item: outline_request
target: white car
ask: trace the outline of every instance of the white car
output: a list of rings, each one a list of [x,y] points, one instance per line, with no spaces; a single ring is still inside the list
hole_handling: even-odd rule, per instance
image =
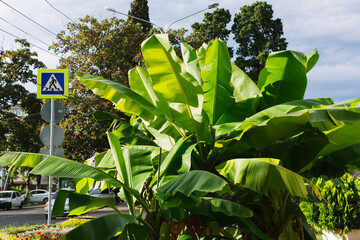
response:
[[[116,203],[117,204],[121,202],[121,200],[114,191],[115,190],[109,189],[104,189],[102,192],[101,189],[95,188],[97,189],[93,189],[88,192],[88,195],[95,197],[104,198],[114,198]]]
[[[20,209],[23,207],[24,203],[24,197],[17,191],[3,191],[1,192],[0,193],[0,208],[9,210],[13,207],[19,207]]]
[[[29,192],[28,196],[28,200],[31,202],[39,202],[46,203],[48,200],[48,194],[49,194],[47,190],[40,189],[36,189]]]
[[[70,213],[69,202],[69,198],[66,198],[64,209],[64,216],[68,215]],[[51,201],[51,211],[52,211],[55,201],[56,198],[58,193],[58,189],[52,196]],[[49,212],[48,201],[45,205],[44,209],[45,213],[45,217],[47,220],[48,216],[48,210]],[[72,189],[71,191],[73,191]]]

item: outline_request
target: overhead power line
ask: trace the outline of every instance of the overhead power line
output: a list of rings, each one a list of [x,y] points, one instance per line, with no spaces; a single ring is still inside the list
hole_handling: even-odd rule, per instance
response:
[[[44,44],[48,46],[49,48],[50,46],[50,45],[40,39],[25,31],[13,24],[1,17],[0,18],[0,19],[7,23],[15,28],[28,35],[34,38]]]
[[[13,10],[14,11],[15,11],[19,14],[27,19],[41,28],[45,30],[56,37],[58,35],[56,34],[47,28],[33,20],[13,7],[8,4],[2,0],[0,0],[1,4],[2,3]]]
[[[49,6],[50,6],[55,10],[68,19],[72,22],[76,24],[76,22],[65,14],[65,13],[62,12],[56,8],[49,2],[46,0],[44,1],[47,2]]]
[[[58,56],[57,55],[42,48],[36,45],[29,42],[29,44],[37,48],[46,52],[59,58],[62,58]],[[21,38],[11,33],[10,33],[7,31],[0,28],[0,32],[1,31],[17,39],[21,39]]]

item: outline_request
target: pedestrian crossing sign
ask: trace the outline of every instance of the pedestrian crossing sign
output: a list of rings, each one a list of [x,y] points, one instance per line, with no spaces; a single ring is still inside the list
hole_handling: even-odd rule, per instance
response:
[[[68,70],[66,69],[38,69],[37,80],[37,98],[43,99],[62,98],[67,98],[68,96]]]

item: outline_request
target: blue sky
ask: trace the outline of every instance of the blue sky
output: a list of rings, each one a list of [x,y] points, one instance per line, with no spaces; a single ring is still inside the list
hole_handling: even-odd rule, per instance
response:
[[[308,87],[305,94],[305,98],[330,97],[338,103],[344,100],[360,96],[360,0],[287,0],[269,0],[268,3],[272,5],[274,12],[274,18],[281,18],[284,28],[284,36],[287,40],[289,49],[307,53],[317,48],[320,58],[317,64],[308,74]],[[45,0],[1,0],[0,5],[0,17],[24,30],[50,45],[55,39],[54,35],[40,29],[3,4],[4,2],[10,5],[53,32],[57,33],[64,29],[68,19],[57,12],[47,4]],[[104,7],[112,7],[120,12],[127,13],[129,9],[131,0],[60,0],[48,0],[52,5],[73,19],[83,17],[87,14],[100,19],[107,18],[115,14],[104,10]],[[149,0],[150,20],[157,25],[166,28],[174,21],[205,8],[216,1],[198,0],[184,0],[180,1],[166,0]],[[228,0],[219,0],[220,8],[229,9],[233,17],[243,5],[249,5],[256,1],[244,0],[240,1]],[[20,37],[27,38],[32,43],[46,49],[47,46],[35,39],[26,35],[9,24],[0,19],[0,28]],[[55,68],[59,59],[34,47],[33,50],[38,52],[40,60],[46,64],[48,68]],[[172,25],[172,28],[185,28],[190,29],[191,23],[203,21],[203,13],[202,13]],[[12,37],[0,31],[0,47],[7,49],[17,48]],[[28,86],[30,90],[36,91],[34,86]],[[123,18],[120,14],[115,16]],[[234,41],[230,41],[230,46]]]

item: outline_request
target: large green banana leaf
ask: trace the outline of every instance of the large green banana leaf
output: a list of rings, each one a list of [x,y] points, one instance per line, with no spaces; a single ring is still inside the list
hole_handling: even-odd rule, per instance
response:
[[[350,99],[343,102],[339,103],[333,106],[336,107],[346,107],[344,106],[352,107],[356,107],[360,102],[360,97],[352,99]]]
[[[307,84],[307,79],[306,74],[315,64],[319,55],[316,50],[305,55],[305,54],[298,52],[288,50],[279,52],[271,53],[267,59],[265,68],[260,71],[258,86],[263,95],[266,103],[268,106],[272,106],[286,102],[303,99]]]
[[[307,125],[302,129],[300,130],[301,132],[293,137],[282,140],[277,142],[265,149],[270,152],[272,157],[279,159],[281,159],[282,166],[294,172],[299,173],[306,166],[314,160],[325,145],[326,146],[329,142],[329,141],[325,134],[316,128]]]
[[[326,155],[321,158],[319,158],[312,162],[308,164],[304,170],[309,170],[313,176],[318,177],[322,175],[326,175],[330,178],[334,178],[342,176],[344,172],[349,170],[349,168],[358,169],[360,166],[360,143],[352,146],[336,151]]]
[[[356,144],[360,143],[360,107],[350,107],[346,106],[344,107],[333,107],[313,109],[309,110],[310,116],[310,123],[312,126],[317,128],[325,133],[329,140],[329,144],[323,148],[319,155],[320,156],[325,155],[338,150],[349,147]]]
[[[230,158],[226,155],[230,145],[238,150],[229,152],[239,154],[239,150],[245,151],[249,150],[251,148],[262,149],[272,145],[282,138],[290,136],[298,132],[298,129],[305,125],[309,120],[309,115],[308,110],[303,110],[297,112],[291,113],[281,116],[272,117],[260,123],[246,120],[242,123],[238,129],[231,131],[234,136],[227,139],[216,141],[213,149],[209,158],[213,163],[212,165],[228,159]],[[225,154],[224,156],[220,156],[221,154]],[[222,132],[225,129],[221,129]]]
[[[291,195],[306,198],[307,192],[304,182],[303,177],[287,169],[277,165],[279,160],[275,159],[263,159],[259,158],[257,159],[233,159],[221,164],[216,167],[219,173],[234,183],[253,190],[262,194],[267,195],[269,190],[275,189],[284,190],[288,190]]]
[[[234,88],[230,85],[231,73],[232,69],[228,49],[226,45],[223,41],[217,39],[211,42],[210,42],[206,49],[203,53],[205,54],[204,59],[204,65],[201,69],[201,74],[203,82],[202,86],[204,94],[204,101],[203,108],[208,116],[211,124],[213,125],[216,124],[220,117],[232,106],[234,102],[233,94]]]
[[[193,195],[199,197],[203,196],[209,193],[218,192],[222,191],[227,185],[225,180],[209,172],[205,171],[198,170],[194,170],[183,174],[157,189],[157,194],[160,199],[164,199],[175,195],[178,193],[180,193],[187,197]]]
[[[63,216],[64,212],[64,207],[66,199],[69,198],[69,207],[71,211],[68,215],[80,215],[88,212],[91,210],[96,209],[107,206],[113,208],[116,212],[120,212],[119,211],[116,206],[115,199],[113,198],[99,198],[87,195],[88,194],[80,194],[69,191],[59,190],[55,201],[52,210],[52,216]]]
[[[30,173],[38,175],[45,175],[57,177],[68,178],[92,178],[97,181],[105,181],[111,185],[115,187],[122,188],[130,195],[135,197],[138,202],[143,206],[145,211],[150,212],[140,195],[138,191],[126,184],[116,179],[110,175],[100,170],[93,167],[70,160],[58,157],[53,156],[49,156],[37,165]],[[131,199],[133,198],[129,198],[129,203],[132,204]],[[130,211],[130,205],[129,208]]]
[[[154,162],[158,160],[160,153],[160,148],[155,146],[137,145],[132,146],[122,146],[123,157],[127,159],[126,161],[130,162],[130,168],[132,177],[133,188],[141,191],[143,183],[149,176],[154,169]],[[101,159],[96,166],[96,168],[103,169],[115,169],[116,165],[111,150],[108,150],[105,154],[101,154],[102,158]],[[163,150],[161,153],[163,159],[167,156],[167,152]]]
[[[127,186],[133,186],[132,181],[132,173],[130,172],[131,166],[130,160],[128,158],[124,158],[120,143],[116,135],[110,132],[108,132],[108,138],[112,154],[115,164],[117,172],[117,178]],[[135,209],[135,203],[134,196],[126,189],[122,189],[124,194],[122,197],[125,198],[127,204],[129,208],[130,214],[135,215],[136,214]]]
[[[113,151],[109,150],[108,151],[101,153],[95,156],[95,167],[99,169],[111,169],[116,168],[115,162],[113,156],[112,157],[112,152]],[[87,164],[90,165],[92,164]]]
[[[188,216],[186,209],[190,209],[198,207],[202,201],[202,197],[210,193],[217,193],[221,194],[221,192],[229,190],[225,188],[229,185],[221,178],[209,172],[205,171],[198,170],[194,170],[183,174],[176,178],[163,185],[157,189],[157,196],[161,201],[161,205],[163,209],[167,211],[166,216],[177,219],[179,221]]]
[[[248,118],[243,122],[237,122],[225,123],[214,127],[215,131],[215,139],[226,138],[231,138],[235,137],[239,135],[238,131],[245,122],[256,123],[260,123],[268,120],[273,117],[277,117],[285,115],[289,113],[295,112],[303,110],[317,108],[328,105],[333,104],[333,100],[326,98],[319,99],[314,99],[298,100],[285,103],[274,106],[261,111],[255,114]]]
[[[94,179],[90,178],[83,178],[79,179],[75,178],[73,180],[75,183],[75,189],[76,193],[84,194],[88,193],[91,188],[95,182]]]
[[[153,122],[146,126],[146,128],[152,135],[155,139],[154,141],[158,144],[157,145],[161,147],[166,150],[170,150],[178,139],[182,138],[186,135],[185,134],[184,130],[178,127],[172,122],[166,120],[165,117],[157,117]]]
[[[135,68],[130,70],[128,74],[129,78],[129,85],[131,89],[132,90],[143,97],[155,106],[156,106],[159,101],[159,100],[154,91],[152,87],[151,82],[150,76],[149,76],[147,71],[141,67],[137,67]]]
[[[306,60],[307,58],[306,67],[306,72],[309,72],[316,64],[319,58],[319,53],[318,55],[317,49],[314,50],[306,54],[305,53]]]
[[[233,97],[235,101],[231,104],[219,119],[216,124],[220,124],[230,122],[239,122],[244,120],[252,115],[256,113],[260,100],[262,96],[258,88],[254,82],[239,68],[233,63],[231,63],[232,71],[230,82],[230,84],[234,89],[232,98]]]
[[[144,226],[137,223],[130,223],[125,226],[125,227],[117,237],[117,240],[130,240],[145,239],[149,239],[149,233],[147,229]]]
[[[189,44],[185,43],[181,43],[181,51],[184,63],[185,63],[186,67],[186,69],[199,83],[201,85],[203,84],[201,76],[201,71],[199,62],[197,56],[196,52]]]
[[[215,198],[207,197],[203,197],[201,205],[196,208],[190,210],[192,214],[199,214],[204,215],[208,217],[213,217],[213,221],[217,219],[224,219],[220,223],[221,226],[227,226],[233,224],[234,222],[228,223],[229,218],[246,218],[251,217],[254,215],[253,211],[237,203],[224,199]],[[231,220],[234,221],[234,219]]]
[[[231,63],[232,71],[230,83],[231,87],[234,89],[231,98],[234,98],[234,101],[228,102],[228,106],[226,106],[226,110],[221,115],[216,123],[216,125],[224,123],[235,122],[240,122],[256,113],[258,107],[262,96],[258,88],[255,84],[242,70],[238,68],[235,64]]]
[[[115,108],[120,110],[128,114],[133,114],[139,116],[148,121],[154,120],[154,115],[161,115],[161,112],[150,102],[144,97],[140,95],[128,88],[120,84],[103,78],[82,73],[76,73],[77,78],[88,88],[92,90],[95,94],[101,97],[111,101],[115,104]]]
[[[112,184],[116,187],[127,187],[121,182],[115,179],[111,176],[96,168],[67,159],[54,156],[48,156],[35,167],[30,173],[38,175],[45,175],[57,177],[70,178],[92,178],[98,181],[106,181]]]
[[[71,215],[79,215],[84,214],[94,209],[98,209],[102,207],[110,207],[115,210],[114,211],[118,212],[119,211],[117,208],[116,203],[114,198],[101,198],[90,196],[86,194],[78,194],[70,191],[69,196],[69,207],[72,211],[68,214]]]
[[[273,144],[278,140],[282,138],[287,136],[292,135],[301,127],[305,125],[309,120],[309,114],[307,110],[304,110],[293,113],[290,113],[286,115],[277,117],[273,117],[268,120],[261,123],[255,125],[250,122],[244,122],[244,129],[242,133],[245,137],[249,138],[252,146],[257,149],[261,149],[269,146]]]
[[[139,200],[140,196],[138,191],[121,182],[109,175],[100,170],[93,167],[70,160],[54,156],[48,156],[35,167],[30,173],[38,175],[45,175],[57,177],[68,178],[92,178],[97,181],[105,181],[111,184],[112,186],[121,188],[122,187],[133,195]]]
[[[331,153],[324,156],[322,160],[330,163],[334,166],[339,168],[348,165],[352,165],[358,167],[360,167],[360,144],[357,144]]]
[[[231,74],[230,84],[233,86],[234,90],[233,95],[235,98],[235,102],[239,102],[243,101],[247,99],[254,98],[262,97],[262,95],[259,89],[255,83],[238,67],[233,63],[231,63],[232,75]],[[255,109],[252,110],[256,110],[256,107]]]
[[[197,80],[190,74],[186,70],[186,66],[181,59],[177,57],[175,52],[170,45],[167,35],[154,35],[143,42],[141,47],[148,72],[152,81],[152,86],[156,94],[160,100],[164,100],[169,103],[171,116],[175,123],[191,133],[193,133],[198,141],[204,141],[208,142],[212,140],[209,132],[206,114],[202,112],[203,100],[203,94],[202,89]]]
[[[44,156],[48,156],[47,155],[37,154],[28,153],[16,152],[1,152],[0,155],[0,165],[2,166],[21,167],[19,166],[28,167],[34,167],[40,163]]]
[[[320,108],[333,103],[331,99],[308,99],[306,100],[298,100],[274,106],[253,115],[242,122],[237,122],[222,124],[214,127],[215,131],[215,143],[209,159],[215,163],[217,163],[234,158],[245,157],[254,157],[254,151],[248,151],[253,147],[261,148],[266,147],[272,147],[276,145],[277,141],[284,137],[287,137],[301,133],[301,127],[306,124],[309,119],[308,112],[307,114],[308,109]],[[299,115],[299,119],[295,117]],[[282,127],[284,123],[284,128]]]
[[[85,223],[72,230],[62,237],[62,239],[77,240],[90,240],[109,239],[125,228],[127,224],[134,223],[137,217],[121,214],[113,214],[97,218],[91,221]]]
[[[159,147],[145,146],[127,146],[123,148],[123,153],[125,161],[130,164],[128,171],[131,178],[131,184],[130,186],[140,192],[142,191],[145,181],[149,178],[151,174],[154,170],[154,162],[159,160],[161,150]],[[167,155],[166,153],[162,154],[161,152],[162,158]]]
[[[191,156],[193,149],[197,145],[187,139],[179,139],[177,142],[169,152],[165,158],[161,161],[160,168],[160,172],[156,173],[150,186],[156,183],[159,177],[161,184],[164,184],[172,179],[189,171],[191,166]]]
[[[152,81],[147,71],[144,69],[140,67],[136,67],[136,68],[129,71],[129,84],[132,90],[138,94],[144,97],[150,102],[158,108],[168,118],[166,119],[172,119],[171,116],[169,106],[167,102],[159,99],[159,98],[154,90],[152,86]]]

